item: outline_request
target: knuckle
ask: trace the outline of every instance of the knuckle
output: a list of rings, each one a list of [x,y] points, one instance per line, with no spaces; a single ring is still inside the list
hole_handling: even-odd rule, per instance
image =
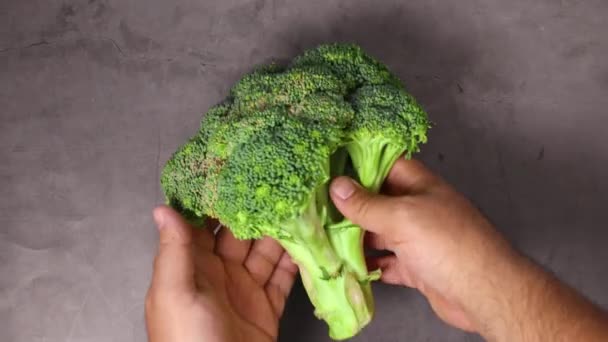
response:
[[[392,210],[395,214],[400,220],[407,220],[411,218],[411,213],[412,209],[415,205],[413,199],[408,197],[401,197],[392,202]]]
[[[399,197],[392,201],[393,209],[396,211],[401,212],[405,212],[410,210],[413,205],[414,207],[414,201],[415,201],[412,197],[408,196],[402,196],[404,197]]]
[[[412,219],[412,209],[411,199],[406,197],[402,197],[400,198],[396,198],[388,203],[388,211],[392,217],[390,225],[394,231],[399,230],[403,227],[405,223],[411,223]]]
[[[247,261],[248,266],[249,265],[254,264],[259,264],[261,263],[268,267],[272,267],[273,268],[276,263],[274,259],[265,252],[263,252],[260,250],[256,249],[252,249],[250,253],[251,253],[250,257]]]
[[[358,217],[365,217],[370,213],[371,209],[371,202],[368,197],[367,199],[361,196],[358,198],[356,198],[356,204],[354,208],[354,212],[357,218]]]

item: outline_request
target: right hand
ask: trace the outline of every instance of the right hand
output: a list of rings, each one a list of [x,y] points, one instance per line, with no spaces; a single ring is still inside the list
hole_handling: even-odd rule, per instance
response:
[[[381,280],[386,283],[402,285],[418,289],[424,294],[439,317],[448,323],[463,330],[479,332],[480,328],[469,310],[470,299],[482,295],[477,291],[487,285],[479,282],[500,281],[500,271],[508,263],[519,258],[506,241],[471,203],[442,180],[433,174],[419,162],[400,158],[393,167],[384,185],[382,194],[371,194],[350,178],[340,177],[333,181],[331,187],[332,200],[344,216],[368,231],[366,239],[369,248],[392,251],[393,255],[372,258],[368,261],[370,270],[380,268],[382,272]]]

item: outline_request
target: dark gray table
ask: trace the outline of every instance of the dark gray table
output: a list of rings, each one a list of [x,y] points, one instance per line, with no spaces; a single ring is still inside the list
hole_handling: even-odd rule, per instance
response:
[[[158,187],[159,168],[179,144],[196,131],[201,113],[226,95],[230,85],[254,64],[291,57],[303,49],[325,41],[350,41],[359,43],[390,66],[427,109],[436,125],[420,157],[475,201],[518,247],[604,307],[608,307],[608,183],[606,179],[608,164],[608,2],[601,0],[380,1],[275,1],[98,0],[33,1],[3,0],[0,4],[0,270],[0,340],[18,342],[93,341],[144,341],[143,301],[157,239],[149,211],[163,199]],[[425,301],[413,291],[376,285],[378,305],[377,318],[355,341],[473,341],[478,339],[446,327],[434,317]],[[313,318],[301,287],[295,287],[282,328],[282,341],[327,341],[325,326]]]

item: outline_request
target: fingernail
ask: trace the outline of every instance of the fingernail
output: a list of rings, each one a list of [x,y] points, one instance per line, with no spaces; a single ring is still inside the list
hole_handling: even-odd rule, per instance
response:
[[[157,209],[153,211],[153,216],[158,229],[160,230],[163,228],[164,224],[164,216],[162,212],[162,210]]]
[[[336,196],[343,200],[347,199],[355,192],[356,188],[354,181],[346,177],[342,177],[335,180],[331,185],[331,192]]]

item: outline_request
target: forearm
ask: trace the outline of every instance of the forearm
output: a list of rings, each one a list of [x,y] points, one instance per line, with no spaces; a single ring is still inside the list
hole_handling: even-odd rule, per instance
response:
[[[605,313],[596,307],[586,299],[529,260],[513,252],[494,265],[494,269],[489,271],[480,283],[477,293],[464,307],[478,328],[479,333],[489,341],[501,342],[506,341],[608,341],[608,319]]]

